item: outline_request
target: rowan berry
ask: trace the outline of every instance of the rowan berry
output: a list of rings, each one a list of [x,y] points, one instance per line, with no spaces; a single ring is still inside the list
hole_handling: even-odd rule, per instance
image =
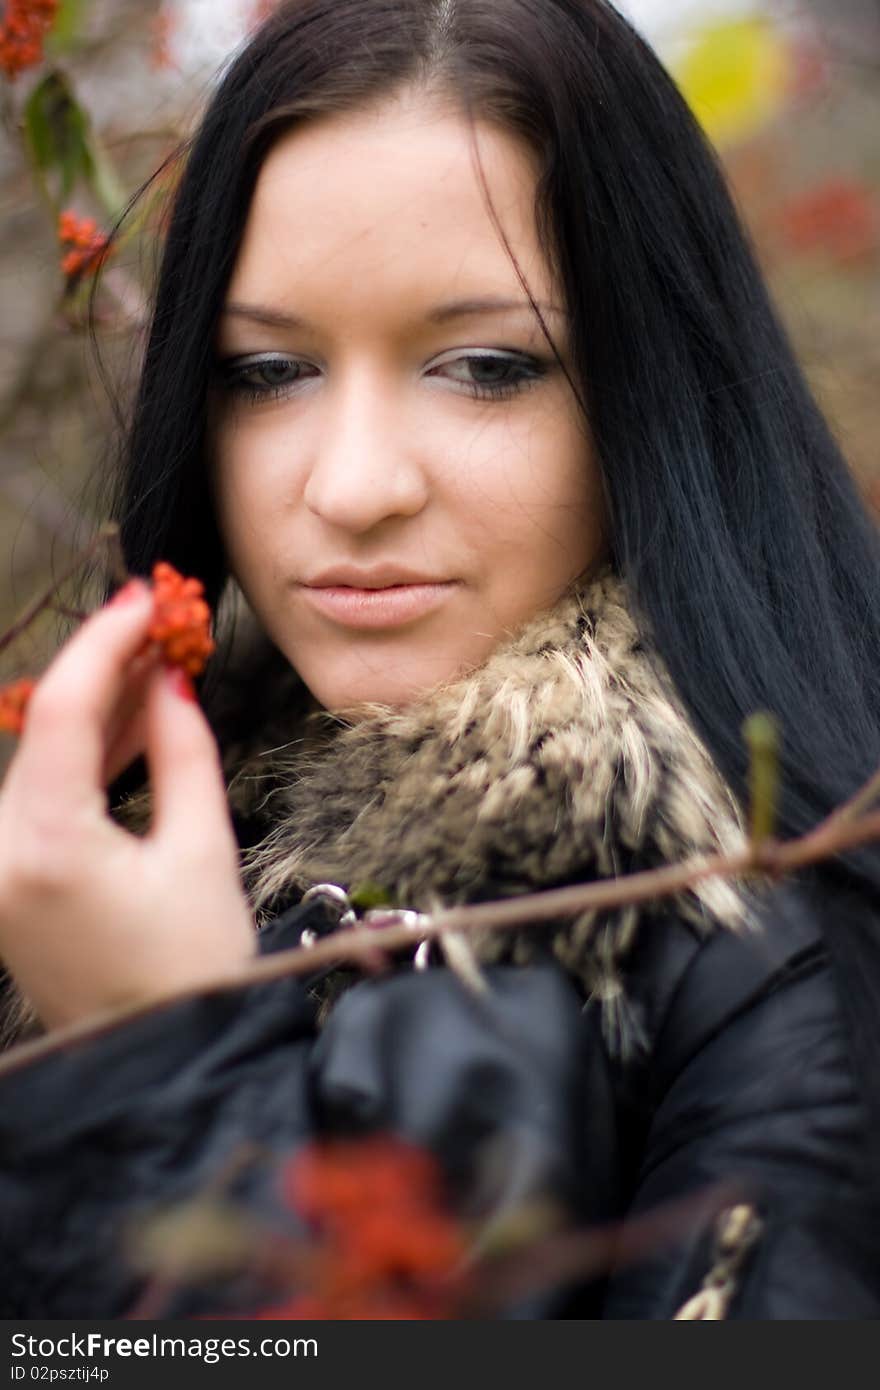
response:
[[[454,1316],[457,1299],[467,1291],[461,1268],[466,1252],[465,1233],[444,1206],[440,1168],[431,1153],[387,1134],[317,1142],[300,1149],[284,1168],[283,1185],[288,1204],[314,1228],[318,1244],[313,1252],[310,1287],[289,1303],[261,1312],[261,1316],[350,1319],[443,1318]]]
[[[68,208],[60,214],[58,222],[58,236],[62,247],[67,249],[61,260],[62,271],[68,279],[86,274],[94,274],[112,250],[109,239],[99,231],[96,221],[91,217],[80,218]]]
[[[43,57],[43,42],[56,17],[59,0],[6,0],[5,16],[0,25],[0,68],[8,77],[13,78],[23,71],[40,63]]]
[[[154,608],[144,648],[153,643],[159,646],[166,664],[178,668],[190,678],[198,677],[216,647],[210,634],[211,609],[203,597],[204,587],[200,580],[185,577],[167,562],[156,562],[152,572]],[[23,678],[0,687],[0,731],[20,735],[23,731],[27,706],[37,682],[31,678]]]
[[[0,688],[0,730],[17,735],[23,732],[27,706],[37,682],[30,678],[22,678]]]
[[[186,578],[167,562],[156,562],[152,571],[155,605],[154,615],[149,631],[149,639],[161,645],[166,662],[179,667],[192,677],[200,675],[215,646],[210,634],[211,609],[203,597],[204,585],[196,578]]]

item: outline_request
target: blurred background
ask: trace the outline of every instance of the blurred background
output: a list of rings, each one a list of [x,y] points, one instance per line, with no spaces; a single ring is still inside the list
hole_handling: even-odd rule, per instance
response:
[[[118,430],[107,381],[124,402],[142,346],[163,196],[174,183],[173,160],[143,201],[105,265],[95,308],[102,365],[97,365],[85,329],[90,286],[102,255],[102,237],[135,192],[191,129],[219,70],[274,0],[0,0],[0,633],[6,633],[28,603],[70,568],[102,519],[90,485]],[[880,514],[880,139],[880,0],[629,0],[619,6],[655,47],[715,143],[777,301],[810,379],[870,504]],[[58,615],[48,610],[0,653],[0,682],[43,669],[58,639]]]

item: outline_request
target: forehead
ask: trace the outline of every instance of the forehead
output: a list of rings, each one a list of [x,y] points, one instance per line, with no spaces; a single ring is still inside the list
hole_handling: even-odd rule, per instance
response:
[[[399,301],[402,306],[443,293],[523,295],[516,271],[492,221],[480,180],[467,120],[453,111],[423,102],[398,100],[370,110],[336,115],[308,122],[283,136],[267,156],[258,179],[230,291],[230,298],[276,302],[292,293],[305,314],[305,303],[342,296],[349,302]],[[507,240],[535,298],[554,296],[551,272],[538,242],[534,210],[536,171],[531,151],[515,137],[488,123],[474,122],[473,132],[489,194]]]

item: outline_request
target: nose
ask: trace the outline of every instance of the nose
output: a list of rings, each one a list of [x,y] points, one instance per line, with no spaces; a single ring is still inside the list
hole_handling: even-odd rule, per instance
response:
[[[315,444],[315,452],[303,492],[306,507],[329,525],[358,534],[368,531],[389,517],[417,515],[427,503],[429,491],[427,473],[406,446],[404,411],[391,386],[371,373],[340,380],[335,398],[327,400],[327,420]]]

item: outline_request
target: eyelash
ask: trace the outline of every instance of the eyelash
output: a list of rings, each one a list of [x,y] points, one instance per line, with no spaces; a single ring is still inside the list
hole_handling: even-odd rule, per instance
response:
[[[252,358],[237,358],[218,363],[221,388],[231,396],[243,399],[249,404],[282,399],[291,394],[300,380],[273,386],[266,384],[256,385],[251,376],[267,366],[300,363],[301,359],[278,354]],[[547,367],[539,361],[523,354],[511,352],[503,355],[499,353],[480,353],[464,354],[440,365],[446,366],[464,361],[499,362],[508,366],[518,374],[515,380],[497,384],[474,382],[460,382],[475,399],[494,401],[511,398],[546,375]]]

